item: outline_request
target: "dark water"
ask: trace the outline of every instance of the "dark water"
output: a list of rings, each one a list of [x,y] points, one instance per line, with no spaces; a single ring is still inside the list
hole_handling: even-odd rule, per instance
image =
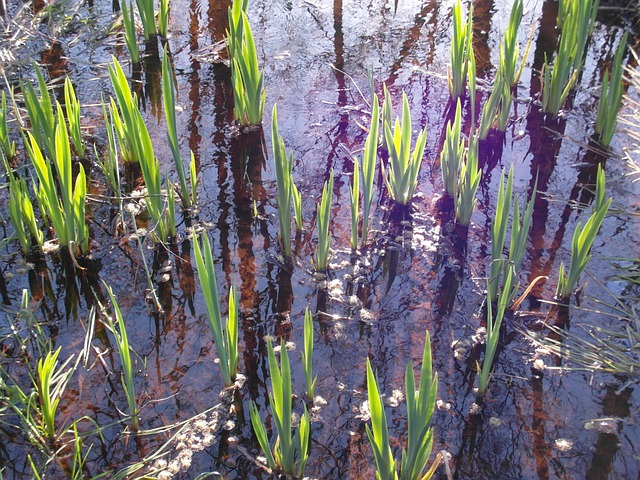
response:
[[[305,230],[293,241],[297,263],[291,271],[275,261],[278,225],[269,131],[239,132],[233,125],[230,72],[211,48],[225,36],[228,2],[181,1],[172,3],[169,41],[178,89],[178,123],[182,154],[192,150],[198,163],[199,197],[196,225],[204,227],[213,244],[220,292],[225,303],[230,285],[238,287],[242,326],[240,368],[247,380],[235,396],[235,411],[226,430],[214,422],[202,430],[215,435],[189,458],[175,478],[195,478],[199,472],[216,470],[226,478],[269,478],[246,454],[259,455],[247,414],[250,399],[265,413],[267,393],[266,334],[301,344],[304,308],[314,311],[316,392],[324,400],[313,413],[311,454],[306,473],[311,478],[374,478],[375,467],[360,409],[366,399],[365,360],[369,356],[385,395],[402,389],[406,362],[420,363],[426,329],[431,333],[435,367],[440,376],[433,451],[448,450],[455,479],[629,479],[638,477],[637,385],[624,386],[626,379],[586,372],[563,373],[536,368],[537,351],[520,332],[523,327],[539,330],[542,319],[568,327],[580,321],[618,330],[622,322],[596,312],[596,299],[613,302],[601,285],[589,280],[578,308],[559,312],[544,302],[553,298],[560,262],[568,263],[572,231],[589,213],[572,207],[573,202],[589,203],[597,164],[606,164],[607,179],[617,212],[607,218],[595,245],[590,270],[617,297],[626,292],[626,283],[616,279],[607,256],[637,256],[638,222],[628,212],[637,201],[638,188],[625,179],[621,150],[630,140],[618,134],[609,159],[589,150],[601,72],[617,48],[624,20],[607,11],[600,14],[587,54],[580,85],[567,115],[558,120],[545,119],[535,102],[543,59],[555,52],[557,3],[528,1],[518,38],[522,54],[533,23],[537,24],[516,97],[514,120],[505,134],[495,134],[480,146],[483,178],[470,228],[455,228],[451,203],[444,197],[438,158],[450,109],[446,78],[451,30],[451,3],[434,1],[362,2],[335,1],[250,2],[249,13],[267,88],[266,126],[274,102],[278,105],[280,132],[295,158],[294,177],[303,195]],[[97,202],[91,207],[92,257],[88,272],[78,276],[51,258],[26,274],[19,274],[20,257],[7,248],[3,264],[4,273],[19,273],[7,281],[9,298],[15,306],[24,287],[40,302],[37,315],[65,357],[81,348],[89,305],[106,294],[98,278],[112,286],[126,319],[132,346],[140,357],[137,388],[143,401],[141,428],[150,429],[183,421],[220,403],[222,385],[205,316],[206,311],[191,257],[192,246],[184,223],[173,248],[152,250],[148,239],[143,246],[165,314],[154,313],[145,298],[148,287],[137,243],[114,233],[113,209]],[[378,95],[385,83],[398,103],[403,90],[409,98],[414,124],[428,127],[427,147],[412,208],[404,213],[391,209],[381,179],[377,177],[372,242],[360,255],[350,255],[349,189],[355,157],[361,154],[369,121],[367,70],[371,70]],[[490,228],[501,171],[512,165],[515,172],[514,188],[523,198],[539,178],[533,224],[519,280],[524,287],[540,275],[549,277],[534,288],[518,314],[508,318],[489,393],[482,405],[476,405],[475,370],[482,353],[478,331],[484,324],[483,293],[490,257]],[[90,44],[64,39],[41,57],[52,61],[50,76],[68,75],[76,82],[89,135],[101,146],[106,139],[97,105],[99,92],[110,93],[105,66],[113,50],[98,34]],[[114,405],[126,410],[126,402],[116,374],[118,362],[110,351],[89,370],[80,369],[65,396],[60,419],[88,416],[103,426],[120,418]],[[94,444],[89,465],[92,474],[134,462],[153,453],[171,434],[158,434],[127,442],[120,437],[123,426],[118,424],[84,442]],[[474,43],[479,78],[492,80],[510,7],[509,1],[475,2]],[[139,95],[162,167],[175,179],[166,142],[157,57],[146,57],[134,86]],[[332,211],[333,265],[325,284],[310,274],[316,241],[316,206],[331,169],[335,171]],[[0,456],[9,479],[28,477],[20,435],[1,440]],[[407,435],[403,401],[386,407],[393,447],[399,452]],[[111,4],[79,9],[81,17],[97,18],[96,25],[109,23]],[[304,380],[298,349],[293,348],[294,390],[302,397]],[[93,192],[109,194],[95,168]],[[158,269],[171,265],[169,282],[159,282]],[[101,351],[111,349],[103,335],[93,342]],[[60,467],[51,466],[51,478],[63,478]],[[467,101],[464,130],[470,129],[470,108]],[[127,50],[119,46],[117,56],[124,64]],[[171,446],[173,458],[186,448]]]

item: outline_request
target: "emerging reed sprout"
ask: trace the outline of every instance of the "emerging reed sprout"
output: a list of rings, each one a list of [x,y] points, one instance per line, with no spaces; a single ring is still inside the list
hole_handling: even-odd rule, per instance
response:
[[[426,126],[418,135],[413,152],[411,152],[411,145],[412,127],[408,99],[403,91],[403,103],[402,122],[397,117],[393,130],[389,124],[384,124],[384,135],[389,154],[389,162],[388,169],[382,172],[391,197],[395,202],[401,205],[406,205],[411,201],[416,187],[419,170],[422,162],[426,141]]]
[[[42,73],[38,67],[34,64],[38,87],[38,93],[29,80],[21,88],[23,94],[25,105],[31,126],[30,130],[41,150],[44,150],[47,154],[52,155],[55,148],[54,142],[57,120],[48,90]]]
[[[189,192],[184,165],[180,152],[177,132],[175,87],[173,81],[173,72],[168,57],[167,49],[163,49],[162,66],[162,86],[164,107],[167,124],[167,137],[178,176],[180,187],[180,197],[184,208],[192,207],[191,198],[188,193]]]
[[[275,103],[272,112],[272,120],[271,124],[272,136],[272,149],[276,172],[277,191],[276,202],[280,225],[280,243],[286,258],[291,258],[291,208],[294,186],[292,175],[293,163],[293,153],[291,152],[287,155],[283,140],[278,133],[277,116],[277,107]]]
[[[315,266],[318,271],[326,270],[328,267],[331,234],[330,233],[330,221],[331,205],[334,183],[334,173],[332,168],[330,174],[330,178],[324,185],[321,200],[318,209],[317,222],[318,220],[318,243]]]
[[[572,239],[570,264],[568,274],[564,271],[566,270],[563,262],[560,267],[558,283],[556,293],[557,298],[564,303],[568,303],[580,276],[586,267],[591,257],[590,252],[594,241],[608,211],[612,198],[606,199],[606,189],[604,172],[601,166],[599,166],[597,175],[596,186],[596,197],[592,213],[583,226],[582,223],[578,223],[575,229]]]
[[[131,63],[138,64],[140,61],[140,52],[137,37],[137,33],[133,5],[126,0],[121,1],[122,16],[124,28],[125,43],[131,58]]]
[[[157,35],[158,31],[157,31],[155,15],[156,15],[154,4],[154,0],[136,0],[138,10],[143,28],[143,32],[145,41],[149,41],[151,37]]]
[[[6,96],[4,90],[1,93],[0,118],[0,149],[7,160],[12,160],[16,154],[16,147],[15,142],[10,139],[7,116],[7,109]]]
[[[463,16],[461,0],[457,0],[453,7],[452,17],[453,29],[453,33],[450,53],[451,63],[450,69],[448,69],[448,82],[451,99],[455,100],[464,94],[470,57],[473,55],[472,44],[472,3],[469,4],[469,11],[465,20],[463,20]]]
[[[314,400],[315,386],[317,381],[317,377],[313,378],[313,361],[314,339],[313,317],[309,308],[305,308],[304,325],[304,337],[302,355],[302,362],[303,366],[307,391],[307,396],[310,401]]]
[[[390,446],[386,415],[384,411],[384,406],[381,393],[380,394],[376,378],[371,367],[369,359],[367,358],[366,370],[367,380],[367,390],[369,409],[371,420],[371,427],[366,426],[367,436],[372,447],[377,468],[376,479],[381,480],[398,480],[395,460]]]
[[[608,147],[610,144],[616,129],[617,123],[617,117],[622,101],[623,88],[622,81],[622,59],[627,43],[628,33],[625,32],[614,57],[611,74],[607,68],[603,76],[595,130],[598,136],[600,144]]]
[[[77,98],[73,85],[68,77],[66,76],[64,86],[65,106],[69,127],[69,131],[76,153],[79,157],[83,158],[85,154],[85,145],[82,139],[81,125],[80,120],[80,103]]]
[[[360,180],[359,163],[356,159],[354,162],[352,182],[350,189],[351,234],[350,239],[351,250],[356,251],[358,247],[358,229],[360,217],[359,201],[360,193],[360,185],[359,187]]]
[[[510,303],[513,298],[513,294],[517,289],[517,285],[514,285],[514,268],[512,264],[507,264],[505,271],[504,285],[497,297],[497,311],[494,317],[493,311],[492,300],[489,295],[489,289],[487,295],[487,323],[486,346],[482,367],[478,376],[478,395],[485,395],[493,372],[493,364],[500,336],[500,331],[505,312]]]
[[[478,140],[476,136],[471,136],[464,160],[460,167],[459,180],[455,197],[455,209],[456,221],[461,225],[465,226],[469,224],[475,205],[475,200],[476,194],[482,175],[482,171],[478,165]]]
[[[303,228],[302,213],[302,197],[301,193],[293,181],[291,184],[292,192],[291,192],[294,210],[296,228],[298,232],[301,232]]]
[[[219,358],[219,366],[225,386],[232,386],[236,376],[238,354],[238,320],[235,290],[231,288],[229,299],[229,308],[228,321],[223,324],[218,295],[217,281],[211,247],[208,236],[204,235],[201,248],[198,240],[194,241],[194,247],[197,270],[207,309],[207,317]]]
[[[38,225],[26,182],[24,178],[15,176],[11,171],[7,161],[5,160],[5,169],[9,178],[10,191],[9,206],[9,215],[19,240],[23,253],[27,254],[31,251],[34,241],[38,248],[41,248],[43,243],[43,234]]]
[[[245,13],[241,11],[242,38],[237,44],[235,40],[230,40],[229,44],[233,44],[233,55],[231,59],[232,67],[231,73],[234,98],[234,115],[237,122],[242,126],[261,125],[266,97],[266,91],[264,87],[264,72],[259,70],[257,52],[250,24]]]
[[[416,391],[413,368],[410,362],[405,369],[405,393],[407,404],[407,416],[408,434],[406,448],[403,448],[400,464],[400,474],[398,475],[396,463],[391,450],[384,406],[377,382],[368,358],[367,362],[367,385],[369,408],[371,416],[371,427],[366,426],[367,435],[373,450],[377,468],[376,478],[382,480],[429,480],[439,464],[438,460],[425,472],[431,454],[433,441],[433,428],[431,424],[436,401],[438,374],[433,372],[430,336],[426,333],[419,384]]]
[[[43,214],[52,224],[60,245],[68,248],[71,253],[77,256],[88,252],[88,229],[85,218],[85,206],[87,189],[86,184],[86,178],[83,166],[79,165],[79,172],[74,183],[72,179],[72,166],[69,139],[65,121],[60,121],[57,125],[53,142],[52,162],[45,159],[35,138],[29,131],[27,135],[29,140],[26,145],[29,156],[34,167],[39,181],[36,194]],[[54,179],[52,163],[55,167],[57,184]],[[62,118],[61,109],[58,103],[59,118]]]
[[[371,206],[373,202],[374,189],[373,185],[377,160],[377,155],[379,128],[379,105],[377,96],[372,91],[372,115],[368,134],[365,142],[364,151],[362,159],[362,195],[363,199],[362,218],[362,230],[360,244],[362,248],[366,243],[370,227],[370,216]],[[385,86],[385,98],[389,96]],[[388,109],[391,109],[389,97],[389,104]],[[384,104],[387,105],[386,99]]]
[[[503,40],[500,45],[499,58],[499,65],[498,69],[502,78],[503,78],[509,88],[513,87],[518,83],[519,75],[516,71],[516,66],[519,56],[519,49],[517,41],[517,35],[523,15],[523,0],[515,0],[512,7],[508,26],[504,34]]]
[[[290,364],[284,341],[280,342],[280,367],[276,359],[274,349],[270,339],[268,339],[267,344],[271,389],[269,399],[272,415],[276,428],[276,439],[273,448],[270,446],[266,430],[255,403],[251,400],[250,407],[250,415],[253,428],[261,448],[265,455],[269,467],[298,478],[302,478],[308,457],[308,448],[310,432],[310,421],[308,412],[305,405],[296,433],[292,436],[292,392]]]
[[[109,72],[121,116],[118,113],[113,100],[111,106],[111,114],[116,133],[122,146],[124,144],[122,156],[130,161],[139,162],[148,194],[145,199],[147,210],[155,225],[154,240],[164,242],[169,237],[175,236],[175,220],[172,216],[174,210],[172,187],[168,186],[166,190],[169,202],[166,210],[159,162],[155,155],[152,142],[146,125],[138,107],[136,95],[132,95],[125,75],[117,60],[113,57],[113,62],[109,66]]]
[[[158,32],[165,40],[168,34],[169,12],[169,0],[159,0],[158,23]]]
[[[582,66],[582,59],[587,41],[592,32],[599,3],[599,0],[561,1],[558,18],[558,24],[562,29],[557,57],[551,66],[546,60],[542,72],[542,102],[543,112],[548,113],[555,117],[559,112],[566,99],[578,80]]]
[[[464,157],[464,141],[461,137],[461,107],[460,100],[458,99],[453,123],[448,122],[446,129],[446,136],[442,152],[440,158],[442,176],[446,194],[455,197],[458,187],[459,180],[458,177]]]
[[[41,418],[41,428],[44,435],[48,442],[52,443],[56,437],[56,430],[55,419],[59,403],[62,398],[69,380],[76,368],[67,368],[73,357],[69,357],[61,366],[58,366],[58,357],[62,347],[60,347],[54,352],[48,352],[45,357],[39,360],[37,366],[37,375],[35,385],[38,398],[38,402]]]
[[[486,103],[484,104],[478,134],[479,139],[486,139],[491,128],[504,132],[508,125],[513,97],[511,89],[506,80],[505,81],[500,73],[496,77],[493,89]]]
[[[488,299],[494,303],[497,299],[500,291],[501,279],[503,285],[502,289],[504,293],[505,278],[508,270],[513,270],[517,272],[521,264],[532,219],[537,181],[534,185],[533,194],[521,213],[520,202],[517,194],[514,199],[512,195],[513,187],[513,165],[509,171],[506,187],[504,183],[504,173],[501,178],[494,220],[492,224],[492,237],[491,247],[492,257],[488,287]],[[507,258],[504,258],[503,253],[506,241],[507,227],[512,203],[513,207],[511,234]],[[506,292],[508,296],[514,292]]]
[[[104,284],[112,304],[115,320],[110,316],[105,313],[106,324],[113,335],[116,343],[116,347],[121,361],[122,369],[121,380],[127,401],[128,405],[132,432],[138,432],[139,428],[139,409],[136,396],[134,379],[135,379],[134,367],[130,349],[126,327],[122,314],[116,299],[110,286],[105,283]]]

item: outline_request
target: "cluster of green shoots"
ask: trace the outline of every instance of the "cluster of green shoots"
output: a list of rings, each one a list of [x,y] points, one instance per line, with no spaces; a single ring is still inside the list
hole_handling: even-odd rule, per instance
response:
[[[627,43],[628,34],[625,32],[613,60],[612,71],[606,70],[603,76],[595,130],[598,136],[600,144],[604,146],[609,146],[614,135],[617,123],[617,116],[621,106],[623,90],[622,79],[622,59]]]
[[[571,258],[568,274],[563,263],[561,264],[559,274],[556,296],[558,300],[564,303],[568,303],[571,295],[575,288],[579,278],[586,267],[591,257],[590,252],[594,241],[608,211],[612,198],[606,198],[606,189],[604,172],[601,166],[598,167],[596,186],[596,194],[592,212],[588,220],[584,224],[578,223],[573,233],[571,248]]]
[[[377,480],[427,480],[432,477],[439,464],[439,458],[427,469],[433,443],[433,428],[431,424],[436,401],[438,374],[433,372],[430,339],[427,331],[425,341],[419,385],[416,391],[413,368],[410,362],[405,371],[405,394],[407,405],[407,418],[408,432],[406,446],[402,451],[399,471],[391,448],[386,416],[382,397],[372,368],[367,358],[367,387],[369,408],[371,417],[371,426],[367,425],[367,436],[372,447],[377,468],[376,476]]]
[[[266,97],[266,91],[264,87],[264,73],[259,69],[257,52],[250,24],[246,15],[247,1],[234,1],[229,10],[229,29],[227,33],[228,51],[231,64],[231,73],[234,98],[234,115],[237,122],[244,127],[261,125]]]
[[[457,222],[461,225],[468,225],[475,206],[475,197],[480,181],[482,173],[478,166],[478,141],[475,135],[471,135],[467,149],[462,138],[461,126],[462,108],[458,99],[453,123],[447,123],[445,142],[441,154],[441,169],[445,193],[453,197],[454,201]]]
[[[389,160],[387,168],[383,168],[383,176],[390,196],[398,205],[408,205],[413,197],[417,183],[418,175],[423,158],[426,142],[426,127],[420,131],[412,151],[412,125],[408,99],[403,91],[402,119],[396,118],[393,130],[391,122],[384,113],[391,111],[390,100],[386,97],[383,109],[383,125],[385,142],[389,155]]]
[[[463,18],[463,12],[461,0],[457,0],[453,7],[452,17],[453,27],[453,33],[450,52],[451,64],[448,74],[448,81],[450,96],[454,101],[463,95],[467,81],[468,69],[470,59],[473,55],[472,44],[472,3],[469,4],[469,9],[465,21]]]
[[[261,419],[258,409],[254,402],[250,402],[250,416],[252,425],[260,446],[266,458],[269,468],[301,479],[308,459],[308,449],[310,433],[310,420],[306,405],[295,432],[293,435],[292,417],[293,397],[290,364],[285,342],[280,341],[280,365],[278,365],[274,348],[269,338],[267,342],[269,372],[271,384],[271,390],[269,394],[269,401],[272,416],[276,429],[276,438],[273,448],[269,442],[266,427]]]
[[[287,153],[285,149],[284,141],[280,136],[278,131],[277,112],[277,105],[274,105],[272,112],[271,133],[273,157],[276,171],[277,194],[276,199],[280,228],[279,241],[285,257],[291,259],[291,227],[292,223],[291,210],[291,206],[293,202],[295,212],[294,216],[298,230],[302,229],[301,195],[293,180],[293,152]]]
[[[581,72],[583,61],[583,56],[588,39],[592,33],[599,4],[599,0],[564,0],[559,3],[558,25],[561,29],[561,33],[557,56],[551,65],[547,60],[543,66],[542,77],[542,110],[556,118],[569,94],[576,84]]]
[[[208,313],[207,317],[219,358],[219,365],[225,386],[232,386],[235,380],[238,360],[238,310],[235,289],[231,288],[229,293],[228,318],[227,323],[223,323],[218,292],[215,270],[211,247],[208,236],[204,235],[201,248],[197,239],[194,242],[194,247],[197,270]]]
[[[165,189],[162,188],[162,181],[159,162],[155,155],[150,135],[138,106],[137,96],[131,92],[126,76],[117,60],[113,58],[113,63],[109,65],[109,73],[116,97],[115,101],[111,99],[110,112],[112,121],[121,149],[121,156],[125,162],[137,162],[140,166],[147,191],[145,202],[147,210],[154,224],[153,238],[160,243],[176,235],[175,208],[175,190],[169,182],[165,181]]]
[[[169,0],[159,0],[158,5],[158,10],[155,9],[154,0],[136,0],[135,2],[143,32],[145,42],[154,41],[159,34],[166,39],[168,31],[169,15]],[[132,0],[122,0],[121,5],[125,43],[129,52],[132,64],[138,64],[140,61],[140,51],[138,43],[138,34],[136,24],[135,9]]]

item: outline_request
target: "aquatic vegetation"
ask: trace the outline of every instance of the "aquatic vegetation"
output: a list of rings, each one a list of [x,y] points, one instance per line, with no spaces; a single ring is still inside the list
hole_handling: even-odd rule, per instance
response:
[[[351,228],[350,245],[352,251],[356,251],[358,247],[358,231],[360,216],[359,197],[360,199],[360,185],[359,187],[360,180],[359,163],[357,159],[353,163],[353,173],[352,182],[350,188],[350,198]]]
[[[7,116],[7,109],[6,96],[4,90],[1,93],[0,118],[0,149],[7,160],[12,160],[16,154],[16,147],[15,142],[10,139]]]
[[[168,57],[167,48],[163,49],[162,64],[162,86],[164,107],[167,124],[167,137],[179,180],[180,188],[180,196],[184,209],[193,205],[192,198],[188,193],[189,192],[184,165],[180,152],[177,130],[176,113],[176,103],[174,81],[172,68]]]
[[[531,225],[537,185],[537,179],[534,186],[532,195],[521,214],[519,195],[513,196],[513,164],[509,171],[506,187],[504,183],[504,172],[501,178],[498,194],[496,209],[492,226],[491,258],[490,275],[488,283],[488,298],[493,302],[497,301],[501,280],[503,281],[502,291],[505,287],[506,270],[514,269],[516,273],[519,270],[523,257],[527,239]],[[511,235],[507,257],[502,256],[506,241],[507,226],[513,204]],[[507,292],[509,296],[515,292]]]
[[[478,135],[479,139],[486,139],[491,128],[504,132],[508,125],[513,98],[511,89],[506,81],[499,74],[496,79],[495,83],[488,100],[483,106]]]
[[[304,325],[303,329],[304,333],[302,356],[302,362],[304,370],[305,379],[307,390],[306,395],[313,402],[317,376],[313,378],[313,361],[314,337],[313,316],[309,308],[305,308]]]
[[[494,317],[492,301],[488,289],[487,294],[487,328],[485,353],[482,366],[478,376],[478,395],[486,395],[492,374],[495,355],[500,337],[500,331],[505,312],[507,308],[510,304],[517,286],[514,282],[515,270],[512,264],[507,264],[504,274],[504,282],[502,290],[497,295],[497,311]]]
[[[54,352],[48,352],[44,358],[39,359],[37,366],[37,379],[35,386],[38,398],[38,404],[42,423],[41,427],[45,437],[49,442],[53,442],[56,437],[56,415],[60,401],[62,398],[69,380],[76,368],[67,368],[73,357],[72,355],[61,365],[58,368],[58,357],[62,348],[60,347]]]
[[[301,232],[303,228],[302,213],[302,197],[301,193],[293,181],[291,184],[291,194],[293,203],[296,228],[298,232]]]
[[[28,254],[32,249],[35,241],[35,245],[41,249],[43,242],[43,233],[39,228],[32,202],[30,198],[28,187],[25,178],[15,176],[5,159],[4,161],[10,187],[9,210],[9,215],[24,254]]]
[[[130,425],[133,432],[138,432],[139,428],[139,416],[140,410],[137,401],[135,386],[135,371],[130,349],[126,327],[122,314],[116,299],[110,286],[104,283],[111,302],[115,319],[108,315],[106,311],[104,313],[105,322],[114,337],[122,368],[121,381],[126,397],[129,410],[130,421]]]
[[[464,141],[461,137],[461,107],[460,100],[458,99],[453,123],[447,122],[445,142],[440,156],[440,160],[443,183],[447,194],[451,196],[455,196],[458,189],[459,180],[458,177],[464,157]]]
[[[102,107],[103,118],[107,135],[106,152],[103,158],[99,156],[96,148],[95,153],[96,161],[109,186],[114,193],[120,211],[122,211],[121,181],[120,177],[118,157],[118,149],[115,129],[106,105],[103,98],[101,103]]]
[[[577,224],[572,238],[571,251],[571,259],[568,274],[566,273],[564,263],[561,264],[559,274],[556,297],[564,303],[568,303],[571,295],[576,287],[579,278],[586,267],[591,257],[590,253],[592,245],[608,211],[612,198],[605,199],[606,189],[604,172],[601,166],[599,166],[597,175],[596,186],[596,199],[594,204],[592,213],[584,225],[580,223]]]
[[[515,0],[512,7],[508,26],[504,34],[503,40],[500,45],[499,57],[498,74],[503,79],[509,88],[515,86],[519,80],[519,72],[516,72],[516,66],[519,56],[519,47],[517,41],[517,35],[523,15],[523,0]]]
[[[426,143],[426,126],[419,133],[412,153],[411,149],[412,124],[407,95],[403,93],[403,104],[402,121],[396,117],[393,132],[388,124],[384,124],[384,135],[389,154],[389,166],[382,172],[391,198],[400,205],[407,205],[413,197]]]
[[[600,142],[603,146],[609,146],[616,130],[618,113],[622,102],[623,87],[622,80],[622,59],[627,43],[628,33],[625,32],[614,57],[611,73],[607,68],[603,76],[596,123],[595,130]]]
[[[284,341],[280,341],[280,367],[277,361],[271,340],[267,338],[267,344],[271,389],[269,396],[272,416],[276,427],[276,439],[272,450],[269,443],[266,430],[255,403],[251,400],[250,407],[251,422],[258,441],[270,468],[279,470],[286,474],[292,475],[297,478],[302,478],[308,458],[308,448],[310,432],[310,424],[309,415],[305,406],[298,426],[294,435],[292,435],[292,396],[291,373],[288,355]]]
[[[366,243],[370,228],[370,218],[371,206],[373,202],[375,167],[377,163],[377,154],[379,130],[379,105],[377,96],[372,93],[372,112],[369,130],[365,142],[364,151],[362,159],[362,215],[362,230],[360,242],[362,248]],[[387,105],[386,99],[389,95],[385,85],[385,105]],[[387,109],[390,113],[390,97],[389,99]]]
[[[264,72],[259,69],[257,53],[250,24],[245,13],[241,11],[242,33],[242,39],[238,44],[234,44],[233,56],[231,60],[232,64],[232,81],[234,100],[234,115],[237,122],[242,126],[261,125],[266,97],[266,91],[264,87]]]
[[[73,85],[68,77],[66,77],[64,85],[65,107],[69,127],[69,131],[76,153],[79,157],[83,158],[85,154],[85,145],[82,137],[80,117],[80,111],[81,107],[76,95]]]
[[[136,3],[142,24],[145,41],[149,41],[151,37],[158,34],[156,25],[154,0],[136,0]]]
[[[123,26],[124,24],[124,32],[125,42],[131,58],[131,63],[138,64],[140,61],[140,52],[137,37],[133,5],[129,4],[127,0],[123,0],[121,3]]]
[[[78,165],[78,174],[74,182],[72,178],[72,165],[69,139],[65,121],[59,121],[55,131],[52,160],[45,159],[34,136],[28,131],[28,142],[25,143],[29,156],[37,174],[38,182],[36,193],[42,213],[52,224],[60,245],[68,248],[71,253],[76,256],[87,253],[89,236],[85,217],[86,197],[87,190],[85,173],[82,164]],[[55,183],[52,162],[55,167],[57,182]],[[58,114],[62,119],[61,108],[58,103]]]
[[[277,195],[276,200],[280,226],[280,233],[279,240],[284,254],[287,258],[291,258],[291,206],[293,194],[294,184],[292,176],[293,162],[293,152],[287,155],[283,140],[278,133],[277,116],[277,105],[273,104],[271,128],[272,148],[274,162],[276,169]]]
[[[41,150],[44,150],[47,154],[52,155],[55,149],[54,141],[57,121],[50,95],[43,75],[39,68],[34,63],[34,69],[36,74],[38,87],[38,93],[29,80],[20,86],[21,88],[31,127],[28,131],[32,134]]]
[[[207,308],[207,318],[220,361],[219,366],[225,385],[232,386],[236,376],[238,353],[238,321],[236,296],[233,288],[230,292],[228,321],[224,325],[220,308],[217,281],[211,247],[208,236],[204,235],[201,248],[198,240],[194,241],[194,250],[198,275]]]
[[[383,480],[398,480],[395,460],[390,447],[387,422],[382,397],[379,391],[377,381],[370,364],[369,358],[367,358],[367,395],[371,420],[371,428],[368,424],[366,427],[367,436],[372,447],[377,468],[376,475],[376,479]]]
[[[334,181],[334,173],[332,169],[330,173],[330,178],[324,185],[321,200],[318,206],[317,216],[318,232],[318,243],[315,262],[315,268],[319,271],[326,270],[328,266],[330,243],[331,238],[330,229],[330,224],[331,202],[333,193]]]
[[[475,205],[476,192],[479,186],[482,175],[482,171],[478,165],[478,141],[476,136],[471,136],[464,160],[460,166],[459,181],[455,197],[455,210],[456,220],[459,224],[464,226],[469,224]]]
[[[472,29],[473,4],[469,3],[469,10],[465,21],[463,17],[462,5],[461,0],[457,0],[453,7],[453,14],[452,18],[453,28],[453,33],[450,53],[451,65],[448,71],[448,80],[450,96],[454,101],[463,95],[467,81],[468,66],[470,57],[473,56],[472,43],[473,34]]]
[[[158,32],[162,37],[166,39],[168,33],[169,13],[169,0],[159,0],[158,23]]]
[[[244,28],[243,16],[242,14],[247,12],[248,8],[248,0],[234,0],[228,10],[229,26],[226,33],[228,57],[231,61],[236,56],[236,52],[241,49],[244,36],[243,26]]]
[[[366,426],[368,438],[373,450],[377,468],[376,479],[427,480],[431,478],[439,464],[439,459],[425,472],[431,454],[433,442],[433,433],[432,418],[435,407],[438,381],[438,374],[433,372],[430,336],[426,331],[419,385],[416,391],[413,368],[410,362],[405,369],[405,393],[407,404],[407,417],[408,433],[406,449],[403,448],[400,466],[400,476],[397,471],[396,462],[391,451],[386,416],[381,395],[378,388],[377,381],[367,357],[367,388],[371,425]]]
[[[599,0],[579,0],[577,1],[562,1],[559,9],[558,22],[562,30],[557,55],[553,63],[545,61],[541,75],[542,81],[542,106],[543,112],[551,114],[553,117],[557,116],[567,97],[576,84],[582,68],[583,56],[587,41],[592,32],[599,3]]]

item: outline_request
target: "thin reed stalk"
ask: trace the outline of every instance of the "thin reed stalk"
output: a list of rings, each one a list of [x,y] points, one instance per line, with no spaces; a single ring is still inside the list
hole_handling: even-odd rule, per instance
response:
[[[501,277],[505,267],[505,263],[503,259],[503,252],[506,238],[508,222],[511,209],[513,182],[513,164],[509,171],[506,188],[504,182],[504,172],[501,177],[498,192],[498,196],[491,233],[491,258],[490,275],[488,285],[488,298],[491,303],[497,300]]]
[[[330,224],[331,202],[333,193],[334,181],[334,173],[332,168],[330,174],[330,178],[324,185],[321,200],[318,209],[318,243],[315,266],[318,271],[323,271],[328,268],[328,264],[330,249],[330,241],[331,237],[330,230]]]
[[[16,154],[16,147],[15,142],[11,140],[9,132],[7,110],[6,96],[4,90],[1,93],[0,118],[0,149],[7,160],[12,160]]]
[[[251,423],[262,450],[266,456],[269,467],[273,469],[279,469],[282,473],[292,475],[297,478],[302,478],[308,458],[308,448],[310,432],[310,421],[308,412],[305,405],[296,433],[292,435],[292,392],[290,364],[284,341],[280,342],[280,367],[276,359],[274,349],[270,339],[268,339],[267,344],[271,389],[269,400],[273,420],[276,426],[276,438],[273,450],[269,443],[265,427],[261,419],[255,403],[251,401],[250,408]]]
[[[350,190],[351,233],[350,240],[351,250],[356,251],[358,247],[358,230],[360,218],[360,180],[359,163],[356,159],[353,163],[353,175]]]
[[[377,163],[377,154],[379,130],[379,105],[377,96],[372,91],[372,113],[369,131],[366,138],[362,160],[362,209],[362,230],[360,242],[362,248],[366,243],[370,228],[370,216],[371,206],[373,202],[374,190],[375,167]],[[388,97],[388,93],[385,86],[385,92]]]
[[[403,91],[403,104],[402,121],[396,118],[393,132],[388,124],[384,124],[384,135],[389,154],[389,169],[382,172],[391,197],[395,202],[401,205],[407,205],[412,199],[417,183],[419,170],[422,162],[426,141],[426,127],[419,132],[413,152],[411,152],[411,146],[412,126],[408,100]]]
[[[34,244],[41,249],[43,242],[43,234],[38,225],[27,185],[25,179],[21,177],[16,177],[10,168],[6,159],[4,159],[5,169],[9,178],[10,193],[9,204],[9,215],[24,254],[28,254],[31,250]]]
[[[302,361],[304,372],[307,391],[307,398],[313,402],[317,377],[313,377],[313,361],[314,337],[313,316],[309,308],[305,308],[304,325],[304,337],[302,355]]]
[[[500,331],[505,312],[513,297],[512,293],[518,288],[514,284],[514,277],[515,273],[512,265],[507,265],[503,289],[498,295],[497,302],[499,306],[494,318],[492,302],[491,298],[487,294],[487,329],[485,353],[481,370],[478,376],[478,395],[486,395],[493,370],[493,365],[500,337]]]
[[[131,424],[130,425],[133,432],[138,432],[139,428],[139,416],[140,410],[138,406],[135,388],[135,374],[133,361],[131,354],[125,322],[116,299],[110,286],[103,282],[109,296],[113,309],[115,319],[105,313],[106,324],[114,337],[121,362],[122,368],[121,380],[127,401],[128,405]]]
[[[158,32],[165,40],[168,34],[169,12],[169,0],[159,0],[158,23]]]
[[[43,74],[34,62],[34,69],[36,74],[38,87],[38,93],[35,89],[31,82],[27,80],[21,87],[25,104],[31,127],[29,131],[35,138],[40,148],[51,155],[55,149],[54,142],[57,120],[54,111],[49,92]]]
[[[167,137],[178,176],[180,187],[180,197],[184,208],[192,207],[191,198],[188,193],[189,192],[184,165],[180,152],[177,130],[176,113],[176,103],[173,71],[168,56],[167,48],[164,48],[162,59],[162,82],[163,100],[167,125]]]
[[[201,249],[199,240],[194,241],[194,248],[197,270],[207,309],[207,318],[220,361],[219,366],[225,386],[233,385],[236,375],[238,352],[238,327],[237,306],[235,290],[230,293],[228,322],[223,323],[218,294],[217,281],[211,247],[208,236],[204,235]]]

